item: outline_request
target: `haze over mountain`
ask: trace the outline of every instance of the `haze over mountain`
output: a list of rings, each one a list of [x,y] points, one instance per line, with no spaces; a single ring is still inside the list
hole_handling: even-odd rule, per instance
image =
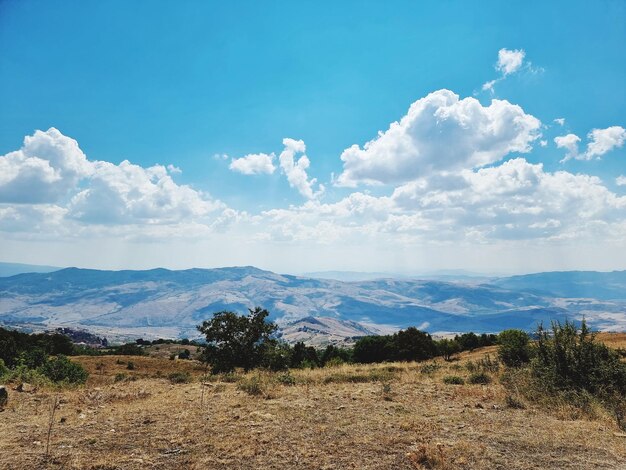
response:
[[[309,333],[314,332],[311,341],[319,343],[320,334],[336,339],[373,334],[414,325],[433,333],[466,331],[493,332],[508,328],[532,329],[539,321],[577,319],[585,315],[594,328],[605,330],[626,330],[626,272],[545,273],[494,279],[489,282],[471,281],[445,281],[429,279],[379,279],[351,282],[278,274],[248,266],[213,269],[122,271],[109,271],[69,268],[47,273],[26,273],[0,279],[0,323],[37,329],[64,326],[83,328],[112,337],[192,337],[197,335],[195,326],[218,310],[231,310],[240,312],[257,305],[267,308],[282,329],[286,339],[302,339],[303,318]]]

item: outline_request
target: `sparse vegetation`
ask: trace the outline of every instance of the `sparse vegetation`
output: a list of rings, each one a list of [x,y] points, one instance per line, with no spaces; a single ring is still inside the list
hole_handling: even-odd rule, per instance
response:
[[[331,367],[293,368],[282,373],[259,369],[211,376],[199,361],[169,361],[167,356],[72,357],[91,373],[84,388],[42,385],[35,393],[12,393],[1,417],[6,425],[0,439],[3,458],[9,468],[41,468],[50,420],[47,404],[55,394],[60,397],[50,438],[47,468],[143,468],[156,462],[176,468],[248,468],[252,461],[257,468],[470,468],[480,470],[495,468],[617,468],[626,457],[616,413],[593,400],[587,411],[555,401],[534,401],[525,394],[524,380],[536,380],[531,363],[521,367],[504,367],[493,359],[496,347],[459,353],[454,364],[437,357],[424,363],[402,362],[379,364],[345,363]],[[190,383],[169,384],[169,374],[187,371]],[[125,448],[129,434],[144,444],[140,453]],[[494,380],[481,386],[471,384],[471,375],[483,373]],[[497,377],[515,375],[516,384],[502,384]],[[457,377],[458,385],[447,385],[445,377]],[[34,451],[22,451],[25,437]],[[135,371],[126,369],[128,361],[135,363]],[[115,374],[125,376],[115,384]]]
[[[191,375],[187,372],[175,372],[168,375],[168,379],[171,383],[175,384],[188,383],[192,380]]]
[[[463,385],[465,384],[465,380],[461,377],[456,375],[448,375],[444,377],[443,376],[443,381],[445,384],[452,385]]]

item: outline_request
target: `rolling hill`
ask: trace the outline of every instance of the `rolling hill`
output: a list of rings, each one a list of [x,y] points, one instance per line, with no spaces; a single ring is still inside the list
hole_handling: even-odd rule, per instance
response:
[[[347,282],[279,274],[249,266],[211,269],[124,271],[110,271],[68,268],[46,273],[26,273],[0,278],[0,323],[37,329],[65,326],[79,327],[114,338],[195,337],[197,333],[195,327],[214,312],[224,310],[243,312],[257,304],[267,308],[285,333],[285,339],[310,337],[311,342],[319,342],[321,336],[348,338],[414,325],[432,332],[451,332],[462,331],[491,332],[513,327],[531,329],[539,322],[587,317],[596,328],[607,330],[626,330],[626,304],[620,279],[626,279],[626,273],[549,273],[493,279],[486,283],[475,281],[450,281],[414,279],[381,279]],[[302,335],[302,323],[322,322],[323,328],[309,326],[307,335]]]

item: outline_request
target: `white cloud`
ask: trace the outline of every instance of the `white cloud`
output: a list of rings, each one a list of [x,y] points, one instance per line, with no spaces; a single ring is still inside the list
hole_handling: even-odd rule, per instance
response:
[[[31,136],[27,136],[21,149],[0,157],[0,204],[4,230],[29,222],[33,231],[42,226],[40,215],[47,217],[49,225],[62,219],[78,221],[89,224],[165,224],[178,222],[184,219],[205,217],[210,213],[224,208],[223,204],[188,186],[176,184],[170,175],[182,172],[178,167],[157,165],[147,168],[124,161],[118,165],[109,162],[88,160],[75,141],[53,128],[45,132],[37,131]],[[25,206],[7,205],[1,204],[21,204]]]
[[[556,137],[554,140],[558,148],[564,148],[568,151],[566,155],[561,161],[562,163],[571,159],[584,160],[598,159],[603,155],[616,148],[622,147],[626,141],[626,129],[619,126],[612,126],[605,129],[594,129],[588,133],[587,138],[588,140],[586,152],[579,153],[578,144],[581,139],[574,134]]]
[[[619,175],[615,180],[616,184],[619,186],[626,186],[626,176],[624,175]]]
[[[560,126],[564,126],[565,122],[565,118],[557,118],[553,120],[555,121],[554,122],[560,125]]]
[[[553,139],[558,149],[559,148],[563,148],[567,150],[566,156],[561,161],[562,163],[567,161],[573,158],[578,158],[579,154],[578,148],[578,144],[581,139],[577,135],[573,134],[568,134],[563,136],[559,136]]]
[[[594,157],[599,157],[612,150],[623,146],[626,139],[626,130],[620,126],[612,126],[605,129],[593,129],[588,135],[589,142],[587,148],[586,156],[589,160]]]
[[[483,84],[482,86],[482,90],[485,91],[493,91],[493,89],[498,80],[494,79]]]
[[[98,161],[94,163],[94,171],[90,179],[88,188],[79,192],[73,197],[69,206],[70,217],[89,223],[124,224],[141,222],[151,224],[159,224],[176,222],[188,218],[195,218],[205,216],[211,212],[223,207],[221,203],[213,201],[199,192],[185,185],[177,185],[172,179],[165,167],[158,165],[146,168],[124,161],[117,165],[108,162]]]
[[[503,80],[508,76],[517,72],[523,68],[532,72],[535,73],[540,70],[532,67],[530,63],[524,61],[526,53],[523,49],[513,50],[503,48],[498,51],[498,59],[494,67],[501,74],[498,78],[488,81],[482,85],[482,91],[489,91],[492,95],[495,91],[495,85],[499,82]]]
[[[343,151],[341,158],[344,163],[343,171],[336,180],[336,185],[353,187],[360,183],[373,184],[381,183],[386,184],[402,183],[434,172],[451,171],[467,168],[474,168],[497,162],[511,152],[525,153],[531,150],[531,143],[539,137],[540,121],[534,117],[525,113],[522,108],[503,100],[493,100],[489,106],[482,106],[478,100],[470,97],[459,100],[459,96],[448,90],[439,90],[413,103],[404,117],[390,125],[389,129],[365,144],[363,148],[355,145]]]
[[[546,147],[548,145],[548,141],[546,140],[542,140],[539,142],[541,147]]]
[[[391,196],[377,197],[359,192],[353,193],[336,203],[322,204],[317,201],[310,201],[300,206],[266,211],[257,217],[260,239],[281,242],[310,242],[327,244],[341,241],[366,245],[370,243],[398,245],[417,243],[436,243],[450,241],[461,241],[479,243],[493,243],[500,240],[564,240],[620,236],[620,224],[626,223],[626,196],[620,197],[608,190],[597,177],[563,172],[546,172],[541,164],[532,164],[521,158],[514,158],[498,166],[443,174],[415,180],[396,188]]]
[[[500,71],[504,76],[517,72],[522,66],[525,56],[525,52],[523,49],[517,50],[509,50],[505,48],[501,48],[498,53],[498,61],[496,65],[496,70]]]
[[[182,170],[179,168],[171,164],[168,164],[166,168],[170,174],[182,174]]]
[[[64,197],[77,184],[80,179],[89,175],[92,171],[91,165],[75,140],[63,135],[54,127],[45,132],[38,130],[31,136],[27,136],[21,149],[0,157],[0,203],[42,203],[55,202]]]
[[[260,154],[250,154],[240,158],[232,159],[231,163],[228,167],[232,170],[246,175],[263,174],[272,174],[276,169],[273,162],[275,158],[275,154],[258,153]]]
[[[281,170],[286,177],[291,187],[296,188],[300,194],[308,199],[313,199],[319,197],[324,191],[324,186],[319,183],[317,191],[313,190],[318,181],[314,178],[309,181],[307,171],[310,165],[310,161],[304,153],[306,151],[306,147],[303,141],[286,138],[283,141],[284,149],[279,156],[279,162]],[[296,160],[295,158],[298,153],[304,154]]]

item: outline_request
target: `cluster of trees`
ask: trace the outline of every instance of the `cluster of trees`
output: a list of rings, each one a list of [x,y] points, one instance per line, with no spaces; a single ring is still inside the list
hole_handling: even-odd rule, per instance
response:
[[[6,375],[15,374],[21,376],[28,375],[33,378],[36,374],[55,382],[84,383],[87,378],[87,373],[80,365],[69,360],[67,356],[75,353],[74,345],[67,336],[60,334],[29,334],[0,328],[0,375]]]
[[[28,334],[17,331],[0,328],[0,358],[7,367],[11,368],[21,364],[25,364],[30,367],[34,368],[40,366],[49,355],[72,355],[74,352],[74,346],[70,339],[66,336],[61,334],[48,334],[44,333],[34,334]]]
[[[440,356],[447,360],[451,359],[453,355],[466,350],[471,350],[481,347],[496,344],[498,336],[483,334],[479,336],[472,332],[457,336],[453,339],[434,340],[430,335],[413,327],[409,327],[392,335],[380,336],[371,336],[362,338],[357,341],[353,350],[353,358],[355,362],[368,363],[391,361],[418,361]]]
[[[458,336],[453,339],[435,340],[428,334],[412,327],[388,336],[371,336],[360,338],[351,349],[330,345],[321,351],[300,342],[293,346],[277,341],[273,336],[277,328],[275,324],[267,320],[270,312],[258,307],[250,310],[248,315],[239,315],[233,312],[224,311],[215,313],[212,318],[202,323],[198,328],[201,333],[205,335],[207,343],[200,358],[205,362],[210,364],[214,373],[229,372],[237,368],[242,368],[247,371],[259,367],[275,370],[281,370],[291,367],[319,367],[331,363],[351,362],[368,363],[391,361],[418,361],[440,356],[450,359],[452,355],[462,351],[494,344],[498,338],[494,335],[479,335],[468,333]]]

